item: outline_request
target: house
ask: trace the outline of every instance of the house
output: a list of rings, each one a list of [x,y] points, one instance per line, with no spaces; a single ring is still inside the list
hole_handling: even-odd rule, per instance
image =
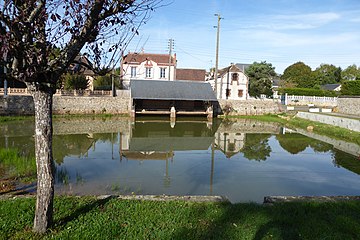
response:
[[[122,84],[124,89],[129,89],[131,80],[154,80],[175,81],[176,62],[176,54],[172,56],[168,54],[161,54],[145,53],[141,52],[139,53],[133,52],[129,52],[127,55],[123,56],[121,64],[122,78]]]
[[[282,81],[278,78],[274,78],[276,79],[272,79],[272,85],[273,97],[274,99],[278,99],[279,97],[278,93],[280,86],[280,82]]]
[[[341,84],[324,84],[326,85],[322,85],[321,88],[323,90],[336,91],[340,91],[341,89]]]
[[[182,80],[193,81],[197,81],[204,82],[205,80],[206,70],[202,69],[176,69],[176,80]]]
[[[245,73],[245,70],[251,66],[252,64],[237,63],[234,65],[239,68],[241,71]]]
[[[220,70],[218,72],[217,86],[216,90],[218,99],[241,100],[246,100],[248,95],[248,84],[249,80],[245,73],[237,65],[231,64],[230,66]],[[208,80],[215,90],[215,81],[213,76],[212,79]]]
[[[94,85],[93,83],[95,79],[95,74],[93,70],[92,71],[93,66],[91,62],[86,56],[82,55],[79,55],[75,57],[74,62],[69,67],[68,73],[69,72],[73,74],[83,74],[86,78],[88,81],[88,89],[92,91],[94,90]]]

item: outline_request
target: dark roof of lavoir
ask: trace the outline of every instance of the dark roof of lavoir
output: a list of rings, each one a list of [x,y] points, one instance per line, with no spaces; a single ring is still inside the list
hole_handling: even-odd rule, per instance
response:
[[[206,82],[184,81],[171,81],[149,80],[131,80],[131,95],[133,99],[164,100],[179,100],[202,101],[217,101],[213,90],[210,84]]]

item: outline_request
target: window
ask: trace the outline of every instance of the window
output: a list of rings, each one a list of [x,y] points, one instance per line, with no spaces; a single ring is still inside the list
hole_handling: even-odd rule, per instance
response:
[[[230,97],[231,93],[231,90],[230,89],[226,89],[226,97]]]
[[[152,76],[152,68],[148,67],[146,69],[146,78],[151,78]]]
[[[166,68],[160,68],[160,78],[165,78],[165,76]]]
[[[136,77],[136,67],[131,67],[131,77]]]
[[[241,97],[239,98],[243,97],[243,90],[238,90],[238,97]]]
[[[232,84],[233,85],[235,81],[237,86],[238,85],[239,75],[238,73],[233,73],[231,77],[232,81],[231,85]]]

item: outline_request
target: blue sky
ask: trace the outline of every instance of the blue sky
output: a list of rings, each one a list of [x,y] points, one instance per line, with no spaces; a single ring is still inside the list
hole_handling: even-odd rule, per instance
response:
[[[143,47],[145,52],[154,53],[168,53],[168,39],[172,38],[175,42],[174,51],[177,55],[179,68],[201,68],[207,70],[215,65],[216,33],[217,17],[213,15],[218,12],[223,19],[221,21],[219,61],[219,67],[225,67],[232,63],[250,63],[264,61],[273,64],[277,73],[282,73],[285,68],[298,61],[302,61],[313,69],[324,63],[332,64],[344,68],[353,64],[360,65],[360,0],[239,0],[173,0],[171,4],[156,10],[147,24],[141,27],[140,35],[136,37],[127,49],[129,51],[140,51]]]

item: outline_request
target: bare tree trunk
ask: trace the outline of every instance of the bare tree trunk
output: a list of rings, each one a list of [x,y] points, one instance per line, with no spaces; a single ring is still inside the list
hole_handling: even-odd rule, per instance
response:
[[[35,110],[35,151],[37,170],[37,197],[33,231],[39,233],[44,233],[51,226],[53,217],[54,180],[54,166],[52,152],[52,96],[53,94],[50,89],[44,91],[34,88],[28,84],[28,88],[32,94],[34,100]]]

